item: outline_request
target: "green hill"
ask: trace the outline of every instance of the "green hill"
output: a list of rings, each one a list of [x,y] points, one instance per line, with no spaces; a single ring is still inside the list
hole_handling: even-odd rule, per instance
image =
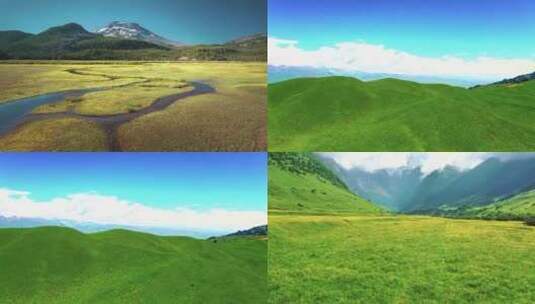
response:
[[[276,211],[310,213],[354,213],[377,214],[383,212],[381,208],[351,193],[343,183],[328,169],[310,154],[302,153],[269,153],[269,211]]]
[[[267,241],[260,238],[239,237],[214,240],[201,240],[184,237],[164,237],[123,230],[116,230],[92,234],[84,234],[71,229],[58,227],[41,227],[43,228],[0,229],[0,303],[259,303],[266,300],[267,260]]]
[[[525,151],[535,149],[535,123],[532,118],[535,113],[535,80],[507,86],[489,86],[471,89],[435,84],[422,84],[394,79],[387,79],[365,82],[349,77],[325,77],[293,79],[269,85],[269,135],[270,151],[462,151]]]
[[[531,218],[535,218],[535,190],[530,190],[496,202],[482,207],[466,207],[454,208],[442,210],[446,215],[450,216],[471,217],[476,218],[509,220],[512,219],[521,220]]]

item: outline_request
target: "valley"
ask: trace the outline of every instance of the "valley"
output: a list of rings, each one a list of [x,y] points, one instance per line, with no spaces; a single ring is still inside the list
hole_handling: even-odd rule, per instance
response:
[[[325,157],[306,153],[270,153],[269,168],[269,213],[270,235],[268,282],[269,290],[269,303],[287,303],[291,302],[312,303],[322,302],[337,303],[410,303],[414,302],[437,303],[478,303],[501,302],[530,303],[535,300],[535,294],[531,287],[535,282],[535,260],[531,253],[535,248],[535,229],[521,221],[505,221],[443,218],[424,215],[402,215],[351,192],[338,171],[325,161]],[[520,204],[533,203],[531,191],[498,204],[517,210]],[[498,207],[490,204],[480,210],[493,210]],[[531,217],[535,213],[522,208]]]

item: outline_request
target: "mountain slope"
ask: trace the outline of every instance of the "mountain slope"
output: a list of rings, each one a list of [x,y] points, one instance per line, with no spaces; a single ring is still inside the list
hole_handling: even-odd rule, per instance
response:
[[[521,193],[485,206],[463,206],[450,208],[446,207],[434,212],[436,214],[452,217],[473,218],[508,220],[520,220],[535,219],[535,190],[530,190]]]
[[[535,149],[535,124],[532,118],[535,113],[535,80],[509,87],[493,86],[472,90],[444,85],[417,83],[394,79],[387,79],[365,82],[349,77],[325,77],[293,79],[269,85],[268,98],[269,142],[271,151],[441,151],[526,151]]]
[[[503,159],[492,157],[471,169],[463,170],[450,166],[425,174],[420,167],[411,168],[407,167],[369,171],[358,168],[346,169],[340,166],[328,157],[322,157],[322,162],[331,168],[349,187],[353,193],[396,211],[414,213],[435,213],[444,210],[475,207],[488,205],[531,189],[535,189],[535,155],[526,154],[519,157],[505,158]]]
[[[29,37],[33,36],[33,34],[31,34],[20,31],[12,30],[14,31],[0,31],[0,49],[3,49],[9,45],[16,42]]]
[[[421,211],[437,209],[442,207],[477,206],[486,205],[526,190],[535,187],[535,162],[534,158],[503,161],[495,158],[491,158],[472,169],[461,174],[449,184],[443,187],[443,189],[424,196],[418,193],[415,196],[412,205],[405,210],[412,211]],[[420,186],[422,192],[427,190],[425,183]]]
[[[159,45],[168,46],[178,46],[183,45],[182,43],[169,40],[154,33],[148,30],[137,23],[127,22],[114,21],[106,26],[96,31],[97,34],[100,34],[106,37],[112,37],[116,38],[138,40],[147,42]]]
[[[489,84],[489,86],[496,85],[512,85],[522,83],[528,81],[535,80],[535,72],[531,73],[517,76],[513,78],[507,79],[502,80],[491,84]],[[482,86],[476,86],[473,88],[477,88]]]
[[[269,160],[269,211],[277,211],[311,213],[332,213],[341,212],[371,214],[378,214],[382,212],[381,208],[351,193],[342,181],[310,154],[286,153],[270,153]]]
[[[189,303],[220,303],[219,299],[231,299],[234,303],[260,302],[266,299],[266,265],[267,241],[251,238],[232,238],[214,242],[181,237],[162,237],[124,230],[117,230],[92,234],[83,234],[72,229],[56,227],[19,229],[0,229],[0,302],[5,303]]]
[[[266,225],[260,225],[262,226],[258,226],[248,229],[239,231],[222,236],[223,238],[227,237],[246,236],[267,236],[268,234],[268,226]],[[219,237],[211,237],[210,239],[221,238]]]

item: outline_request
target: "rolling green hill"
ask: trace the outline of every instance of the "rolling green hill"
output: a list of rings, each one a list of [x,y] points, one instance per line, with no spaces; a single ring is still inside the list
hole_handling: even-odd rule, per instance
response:
[[[349,77],[326,77],[293,79],[269,85],[269,151],[526,151],[535,149],[535,81],[529,81],[507,86],[488,86],[470,89],[437,84],[424,84],[394,79],[387,79],[365,82]]]
[[[269,211],[312,213],[351,213],[378,214],[384,211],[381,208],[351,193],[339,179],[310,154],[286,153],[270,153],[269,160]]]
[[[267,241],[261,238],[247,237],[235,237],[213,240],[201,240],[184,237],[163,237],[124,230],[115,230],[92,234],[84,234],[71,229],[58,227],[41,227],[43,228],[0,229],[0,303],[259,303],[266,300],[267,252]]]

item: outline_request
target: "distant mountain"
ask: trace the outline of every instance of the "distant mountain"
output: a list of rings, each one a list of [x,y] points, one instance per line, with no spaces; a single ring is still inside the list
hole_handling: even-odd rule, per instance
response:
[[[513,78],[503,80],[489,84],[490,85],[509,85],[521,83],[532,80],[535,80],[535,72],[533,72],[533,73],[521,75]],[[474,88],[481,87],[479,86],[475,86]]]
[[[416,75],[410,75],[386,73],[374,73],[358,71],[350,71],[328,68],[320,68],[301,66],[280,66],[268,65],[268,79],[269,83],[274,83],[291,79],[309,77],[345,76],[352,77],[365,81],[370,81],[391,78],[429,84],[437,83],[463,87],[470,87],[484,83],[489,83],[493,81],[492,79],[451,78],[434,76]]]
[[[26,38],[33,36],[33,34],[27,33],[20,31],[0,31],[0,49],[4,48],[10,45],[11,44]]]
[[[14,59],[86,59],[102,58],[108,56],[112,56],[114,51],[123,51],[153,49],[158,50],[166,49],[162,46],[142,41],[130,40],[106,37],[89,32],[79,25],[74,23],[70,23],[65,25],[50,28],[36,35],[29,34],[25,35],[19,34],[17,38],[8,43],[5,43],[1,50]],[[0,36],[0,41],[7,41],[6,34]]]
[[[349,186],[353,192],[365,198],[396,211],[415,213],[432,213],[446,208],[473,207],[489,205],[504,199],[535,188],[535,158],[523,158],[504,160],[496,158],[490,158],[472,169],[463,171],[451,166],[434,171],[426,175],[418,168],[404,168],[384,170],[368,171],[358,168],[346,170],[339,166],[336,172]],[[332,162],[328,162],[328,166],[337,166]]]
[[[35,35],[18,31],[0,31],[0,59],[64,60],[141,60],[196,61],[265,61],[267,57],[267,39],[265,34],[252,35],[236,39],[223,44],[199,45],[183,45],[178,42],[171,41],[155,34],[135,23],[118,22],[116,21],[101,29],[96,33],[91,33],[78,24],[72,23],[51,28]]]
[[[106,26],[96,31],[97,34],[100,34],[106,37],[112,37],[116,38],[138,40],[165,46],[179,46],[184,45],[183,43],[170,40],[160,36],[148,30],[137,23],[127,22],[114,21]]]
[[[265,45],[267,42],[267,35],[264,33],[256,33],[258,34],[249,35],[237,38],[230,41],[224,44],[230,45],[228,44],[236,45],[240,47],[250,47],[256,45]]]
[[[343,179],[349,186],[352,191],[391,210],[403,210],[410,202],[421,181],[422,173],[420,168],[406,168],[399,170],[381,170],[370,172],[357,168],[354,168],[345,172]]]
[[[450,184],[440,190],[428,195],[428,197],[416,196],[411,206],[406,210],[413,211],[423,211],[437,209],[445,206],[454,207],[470,205],[471,206],[481,206],[486,205],[522,192],[535,187],[535,158],[522,159],[502,160],[495,158],[491,158],[472,169],[464,172],[450,182]]]
[[[260,225],[262,226],[257,226],[249,229],[237,231],[237,232],[229,234],[222,236],[223,237],[245,236],[267,236],[268,232],[268,226],[266,225]],[[219,237],[212,237],[208,239],[221,238]]]
[[[160,227],[138,226],[126,225],[100,224],[88,222],[80,222],[68,220],[33,218],[27,218],[12,216],[2,216],[1,211],[0,212],[0,228],[29,228],[51,226],[65,227],[74,229],[84,233],[91,233],[107,231],[117,229],[122,229],[164,236],[191,236],[199,238],[206,238],[213,235],[221,235],[224,233],[220,231],[180,229],[164,228]]]

